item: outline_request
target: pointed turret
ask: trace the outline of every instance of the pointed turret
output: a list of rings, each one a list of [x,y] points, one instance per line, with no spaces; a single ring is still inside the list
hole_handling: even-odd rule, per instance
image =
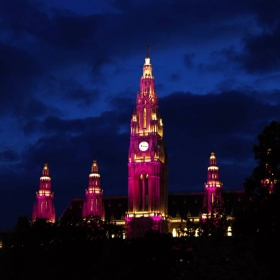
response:
[[[91,172],[89,175],[89,180],[88,189],[85,190],[85,199],[83,207],[83,218],[92,217],[90,216],[98,217],[102,219],[104,218],[103,215],[103,207],[102,205],[103,191],[100,186],[100,175],[98,172],[98,167],[97,160],[93,160],[93,162],[91,168]]]
[[[54,195],[51,191],[51,179],[50,174],[49,167],[47,162],[46,161],[42,170],[42,176],[40,177],[40,181],[39,190],[36,194],[36,201],[34,205],[32,219],[34,221],[38,218],[42,219],[46,219],[49,222],[55,222],[55,208],[53,204],[53,201]]]
[[[204,210],[204,214],[211,215],[219,208],[221,207],[222,203],[222,187],[223,185],[219,179],[219,168],[217,164],[216,156],[214,151],[212,151],[209,159],[210,165],[208,168],[207,175],[207,183],[205,183],[205,187],[204,204],[203,203]]]

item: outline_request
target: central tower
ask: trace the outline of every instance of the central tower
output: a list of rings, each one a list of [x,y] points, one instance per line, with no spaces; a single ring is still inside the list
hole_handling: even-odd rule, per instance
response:
[[[164,226],[167,215],[167,200],[168,196],[167,173],[167,156],[163,140],[163,123],[158,110],[158,97],[155,90],[155,82],[152,73],[152,67],[149,54],[149,47],[147,47],[147,51],[143,68],[143,74],[140,80],[140,91],[136,97],[136,107],[132,116],[130,127],[130,143],[128,155],[128,212],[126,218],[128,225],[128,236],[140,236],[148,230],[153,229],[165,232]]]

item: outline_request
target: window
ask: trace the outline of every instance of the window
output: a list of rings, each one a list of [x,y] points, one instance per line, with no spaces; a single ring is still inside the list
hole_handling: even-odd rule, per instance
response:
[[[147,212],[148,208],[149,197],[148,190],[148,175],[147,173],[145,180],[145,209]]]
[[[142,209],[142,187],[143,175],[141,174],[139,178],[139,205],[138,210],[141,211]]]
[[[90,210],[92,213],[93,209],[93,199],[90,199]]]
[[[143,128],[146,128],[146,108],[144,108],[143,111]]]

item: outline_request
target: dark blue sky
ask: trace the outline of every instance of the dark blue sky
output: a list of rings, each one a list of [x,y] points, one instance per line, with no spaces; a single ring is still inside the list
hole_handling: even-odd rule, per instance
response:
[[[203,191],[211,149],[215,149],[224,190],[242,189],[244,180],[256,165],[252,151],[253,145],[257,143],[257,136],[271,121],[280,119],[279,105],[280,101],[280,2],[273,0],[227,0],[159,1],[143,0],[97,1],[87,0],[73,1],[51,0],[0,0],[0,206],[0,229],[12,228],[20,215],[31,216],[43,164],[46,158],[49,162],[58,219],[73,197],[83,197],[93,159],[98,159],[102,187],[106,196],[127,193],[127,162],[130,118],[133,112],[145,55],[145,45],[150,44],[150,53],[159,101],[159,108],[165,127],[165,142],[169,156],[169,192]]]

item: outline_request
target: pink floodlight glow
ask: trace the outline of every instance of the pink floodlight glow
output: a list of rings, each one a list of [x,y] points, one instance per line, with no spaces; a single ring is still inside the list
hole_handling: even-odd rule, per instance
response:
[[[128,223],[133,219],[130,217],[125,217],[125,221]]]
[[[51,178],[49,175],[49,169],[47,161],[44,165],[42,172],[42,176],[40,177],[40,181],[39,190],[36,194],[36,201],[33,208],[32,219],[34,221],[38,218],[42,219],[46,219],[49,222],[55,223],[55,208],[53,204],[54,193],[51,192]]]
[[[222,188],[223,184],[222,183],[219,179],[219,168],[217,165],[216,156],[214,152],[214,151],[211,152],[210,161],[210,165],[207,170],[207,183],[205,183],[205,190],[203,206],[204,210],[205,213],[211,213],[215,209],[212,207],[223,204],[222,203]],[[201,219],[206,219],[206,214],[203,214]]]
[[[133,229],[133,225],[140,223],[139,228],[149,229],[150,223],[154,223],[153,228],[157,230],[161,230],[159,221],[163,221],[163,213],[167,213],[167,198],[168,194],[167,185],[167,173],[166,152],[163,140],[163,123],[160,117],[158,107],[158,97],[155,88],[155,81],[152,72],[152,66],[149,54],[149,50],[147,47],[147,53],[143,67],[143,73],[140,79],[140,90],[136,97],[136,107],[133,113],[130,124],[130,143],[128,155],[128,211],[126,215],[126,219],[128,228],[128,236],[134,236],[134,230],[138,228]]]
[[[85,190],[85,198],[83,206],[83,213],[82,211],[83,218],[86,218],[92,216],[97,216],[101,218],[102,219],[104,219],[103,202],[102,203],[103,195],[103,191],[100,186],[100,175],[98,172],[98,167],[97,160],[93,160],[93,162],[91,168],[91,173],[89,174],[89,178],[88,189]]]
[[[152,216],[151,218],[155,221],[161,221],[162,220],[162,216]]]

